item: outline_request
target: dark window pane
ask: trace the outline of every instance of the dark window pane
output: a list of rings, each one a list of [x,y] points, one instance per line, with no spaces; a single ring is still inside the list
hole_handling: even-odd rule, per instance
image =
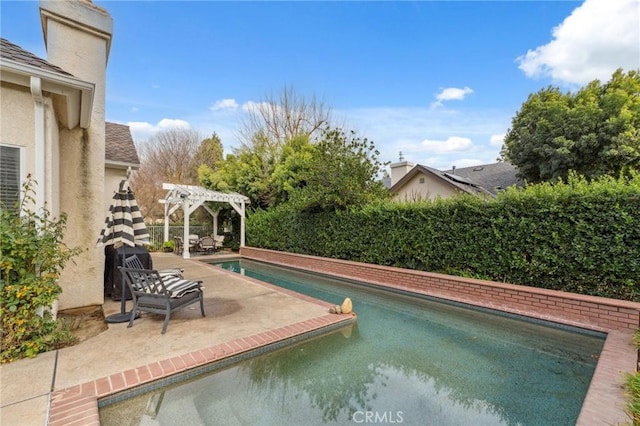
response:
[[[20,148],[5,146],[0,146],[0,202],[3,208],[13,209],[15,207],[20,195]]]

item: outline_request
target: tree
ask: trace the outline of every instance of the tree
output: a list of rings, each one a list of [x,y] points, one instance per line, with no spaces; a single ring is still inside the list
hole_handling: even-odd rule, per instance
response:
[[[379,154],[373,142],[365,138],[361,139],[352,131],[347,134],[341,129],[326,127],[319,142],[313,146],[312,156],[305,168],[298,176],[299,182],[292,190],[290,194],[291,206],[300,211],[317,211],[338,210],[353,206],[361,206],[376,200],[387,198],[389,193],[378,178],[385,164],[380,162],[378,158]]]
[[[196,130],[180,128],[159,132],[137,147],[141,161],[140,169],[132,176],[131,185],[136,192],[136,198],[144,217],[148,220],[164,218],[163,206],[157,201],[165,195],[162,186],[163,182],[179,184],[188,184],[195,185],[199,184],[198,177],[198,155],[203,139],[200,133]]]
[[[590,178],[608,174],[614,175],[634,169],[640,169],[640,71],[629,71],[626,75],[619,69],[612,76],[611,80],[603,85],[596,79],[574,93],[562,93],[559,88],[549,87],[529,96],[512,121],[512,125],[506,136],[502,157],[518,167],[520,176],[530,182],[537,182],[561,179],[565,181],[571,170]]]
[[[223,160],[223,145],[218,135],[214,132],[210,138],[205,139],[201,142],[194,159],[194,165],[197,165],[198,169],[204,165],[213,170],[217,169],[217,163]]]
[[[302,135],[287,141],[282,148],[279,162],[272,173],[271,180],[274,192],[274,200],[275,204],[279,204],[288,201],[292,192],[305,184],[305,176],[308,172],[314,159],[315,147],[310,141],[308,136]]]
[[[287,200],[291,182],[301,165],[302,157],[307,156],[311,140],[317,138],[323,127],[330,121],[330,109],[314,96],[308,99],[297,94],[294,89],[285,87],[279,97],[272,95],[266,96],[262,101],[251,104],[246,120],[242,123],[240,133],[242,144],[217,165],[217,169],[212,167],[204,167],[199,170],[199,179],[203,186],[211,189],[223,191],[236,191],[249,197],[253,206],[267,208]]]
[[[251,148],[255,140],[257,133],[263,136],[267,143],[279,149],[289,140],[302,135],[311,137],[320,133],[323,127],[331,121],[331,109],[325,106],[324,102],[313,96],[309,99],[297,94],[293,88],[285,86],[279,96],[267,95],[259,102],[251,104],[247,111],[247,117],[241,125],[240,135],[243,148]]]
[[[217,169],[214,170],[206,166],[200,169],[200,181],[203,186],[210,189],[221,191],[235,191],[249,197],[253,206],[265,208],[272,205],[273,189],[271,185],[271,177],[277,161],[277,155],[274,148],[262,134],[255,134],[251,149],[244,147],[229,155],[217,165]]]

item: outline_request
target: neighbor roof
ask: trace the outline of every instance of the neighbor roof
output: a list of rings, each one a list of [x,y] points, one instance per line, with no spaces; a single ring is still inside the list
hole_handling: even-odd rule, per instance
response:
[[[523,182],[516,176],[517,172],[517,168],[511,164],[506,162],[499,162],[488,164],[463,168],[458,168],[442,171],[419,164],[415,166],[390,188],[390,192],[397,192],[410,180],[416,175],[420,173],[433,176],[454,187],[468,193],[476,195],[487,195],[496,196],[499,191],[514,185],[518,186],[522,186]]]
[[[0,57],[4,59],[11,60],[21,64],[30,66],[68,76],[74,76],[61,68],[27,51],[3,38],[0,38]]]
[[[495,195],[501,190],[514,185],[522,187],[523,181],[517,177],[517,168],[508,162],[497,162],[494,163],[469,167],[452,169],[444,172],[450,174],[468,179],[474,183]]]
[[[490,195],[490,193],[480,186],[475,183],[468,180],[461,176],[459,179],[454,175],[429,167],[417,164],[397,182],[390,188],[390,192],[396,192],[415,176],[420,173],[433,176],[434,177],[441,180],[447,184],[460,190],[475,195]]]
[[[127,166],[138,167],[140,162],[130,130],[129,126],[117,123],[105,122],[105,161],[111,165],[127,167]]]

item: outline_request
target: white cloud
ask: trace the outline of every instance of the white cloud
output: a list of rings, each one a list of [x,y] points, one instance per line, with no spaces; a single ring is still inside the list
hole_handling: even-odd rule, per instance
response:
[[[126,123],[130,128],[132,136],[135,142],[139,142],[148,139],[156,133],[160,131],[176,128],[191,128],[190,124],[186,121],[178,119],[168,119],[167,118],[160,120],[156,125],[146,122],[128,122]]]
[[[176,128],[190,128],[190,124],[186,121],[179,119],[172,119],[164,118],[158,122],[157,127],[160,130],[164,130]]]
[[[453,87],[442,89],[441,92],[436,95],[436,101],[431,103],[431,108],[434,109],[439,107],[443,105],[443,101],[458,100],[462,100],[468,95],[475,92],[470,88],[466,86],[463,88],[457,88]]]
[[[421,142],[420,145],[423,150],[439,154],[464,151],[472,148],[473,144],[470,138],[453,136],[443,141],[437,140],[432,140],[426,139]]]
[[[463,89],[457,88],[445,88],[438,94],[436,96],[437,101],[460,100],[464,99],[465,96],[474,92],[471,88],[465,86]]]
[[[260,102],[248,101],[242,105],[242,110],[246,112],[255,111],[265,107],[269,106],[269,104],[265,102]]]
[[[224,99],[216,101],[210,108],[211,111],[216,111],[220,110],[233,111],[237,110],[238,106],[239,106],[235,99],[229,98],[231,99]]]
[[[511,122],[512,110],[466,110],[464,114],[444,109],[434,109],[424,108],[369,108],[346,110],[334,110],[335,117],[344,117],[345,128],[355,130],[358,134],[373,141],[380,152],[380,158],[384,161],[397,161],[401,150],[406,160],[440,169],[450,168],[454,164],[462,168],[460,161],[473,161],[472,165],[493,163],[499,156],[500,147],[490,145],[491,136],[504,133]],[[426,148],[436,148],[430,151]],[[422,143],[426,138],[427,144]]]
[[[562,23],[553,29],[553,41],[529,51],[516,59],[521,70],[529,77],[551,77],[554,81],[571,85],[583,85],[594,79],[608,81],[612,73],[618,68],[631,70],[640,68],[640,2],[636,0],[616,0],[612,1],[596,0],[586,0],[583,4],[575,9]]]
[[[506,134],[502,133],[504,134],[492,134],[490,137],[489,142],[490,146],[498,147],[502,147],[504,143],[504,139],[506,135]]]

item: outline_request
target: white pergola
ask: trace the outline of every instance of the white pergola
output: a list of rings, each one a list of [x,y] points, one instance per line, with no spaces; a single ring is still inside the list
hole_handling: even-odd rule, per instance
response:
[[[198,207],[202,206],[213,218],[213,228],[216,233],[218,227],[217,223],[219,210],[215,212],[203,203],[209,201],[229,203],[240,216],[241,220],[240,247],[245,246],[245,206],[250,203],[249,198],[238,193],[233,192],[227,193],[213,191],[199,186],[183,185],[179,185],[167,183],[163,183],[163,189],[168,190],[166,197],[158,201],[165,205],[164,212],[164,242],[168,241],[169,237],[169,216],[181,207],[184,213],[183,252],[183,258],[190,258],[189,247],[189,217]]]

